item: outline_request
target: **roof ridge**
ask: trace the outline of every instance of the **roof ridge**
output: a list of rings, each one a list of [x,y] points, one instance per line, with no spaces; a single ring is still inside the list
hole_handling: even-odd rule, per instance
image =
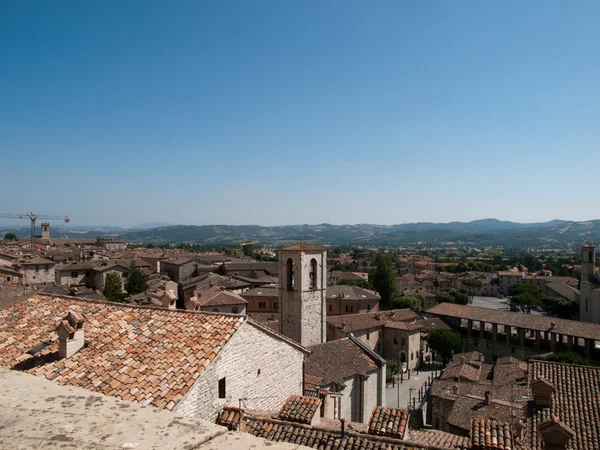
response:
[[[30,296],[29,298],[40,297],[51,297],[69,300],[74,300],[79,302],[90,303],[105,304],[124,308],[141,309],[157,310],[170,313],[191,314],[197,314],[211,316],[222,316],[242,318],[247,320],[250,318],[246,315],[221,312],[188,310],[178,309],[171,309],[150,305],[143,305],[113,302],[106,300],[93,299],[81,297],[70,296],[61,294],[47,293],[38,293]]]

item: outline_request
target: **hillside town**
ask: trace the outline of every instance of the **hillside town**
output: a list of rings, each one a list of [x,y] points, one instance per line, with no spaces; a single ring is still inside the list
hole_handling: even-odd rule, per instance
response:
[[[0,366],[55,383],[217,424],[234,433],[243,433],[270,441],[316,448],[463,449],[592,449],[600,445],[600,421],[587,419],[600,410],[600,287],[594,246],[581,247],[581,280],[540,271],[531,274],[523,266],[495,272],[442,272],[432,258],[408,254],[397,257],[392,265],[383,253],[372,259],[367,252],[328,257],[328,248],[308,242],[289,243],[273,251],[274,261],[258,261],[251,255],[229,256],[221,252],[200,253],[178,248],[130,248],[126,242],[112,239],[49,238],[49,224],[44,224],[32,250],[30,239],[0,240]],[[518,289],[534,290],[544,297],[572,303],[572,317],[559,317],[542,310],[515,307]],[[396,285],[392,300],[371,284],[384,261],[388,261]],[[450,333],[459,343],[449,351],[435,339]],[[550,356],[566,354],[579,356],[576,364]],[[347,266],[365,268],[361,271],[342,270]],[[418,307],[406,302],[417,297]]]

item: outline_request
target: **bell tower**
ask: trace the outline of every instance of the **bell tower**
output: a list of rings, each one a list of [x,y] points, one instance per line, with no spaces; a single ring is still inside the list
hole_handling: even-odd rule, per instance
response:
[[[326,301],[327,275],[326,248],[303,242],[280,248],[279,253],[279,332],[305,346],[319,344],[326,341]]]
[[[598,305],[596,305],[592,298],[593,278],[595,271],[596,253],[594,245],[586,244],[581,247],[581,272],[580,295],[580,320],[586,322],[596,322],[594,319],[597,314]]]

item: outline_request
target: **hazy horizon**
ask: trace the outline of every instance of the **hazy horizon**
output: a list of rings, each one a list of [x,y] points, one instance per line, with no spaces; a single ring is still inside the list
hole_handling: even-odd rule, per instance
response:
[[[155,221],[189,224],[268,224],[274,226],[297,223],[382,224],[464,221],[493,217],[522,222],[545,222],[560,216],[582,221],[598,200],[593,183],[594,167],[600,167],[600,89],[600,58],[594,57],[600,37],[600,2],[582,1],[575,6],[559,1],[485,3],[467,0],[443,3],[383,1],[377,4],[341,1],[182,2],[10,2],[0,6],[0,91],[1,213],[39,212],[71,216],[72,224],[103,224],[128,227]]]

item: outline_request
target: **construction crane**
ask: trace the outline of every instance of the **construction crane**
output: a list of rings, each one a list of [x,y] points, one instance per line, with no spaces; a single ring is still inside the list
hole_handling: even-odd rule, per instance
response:
[[[0,218],[15,219],[29,219],[31,223],[31,249],[32,255],[35,255],[35,224],[37,219],[50,220],[63,220],[67,223],[71,221],[68,216],[49,215],[37,214],[32,213],[18,214],[4,214],[0,213]]]

